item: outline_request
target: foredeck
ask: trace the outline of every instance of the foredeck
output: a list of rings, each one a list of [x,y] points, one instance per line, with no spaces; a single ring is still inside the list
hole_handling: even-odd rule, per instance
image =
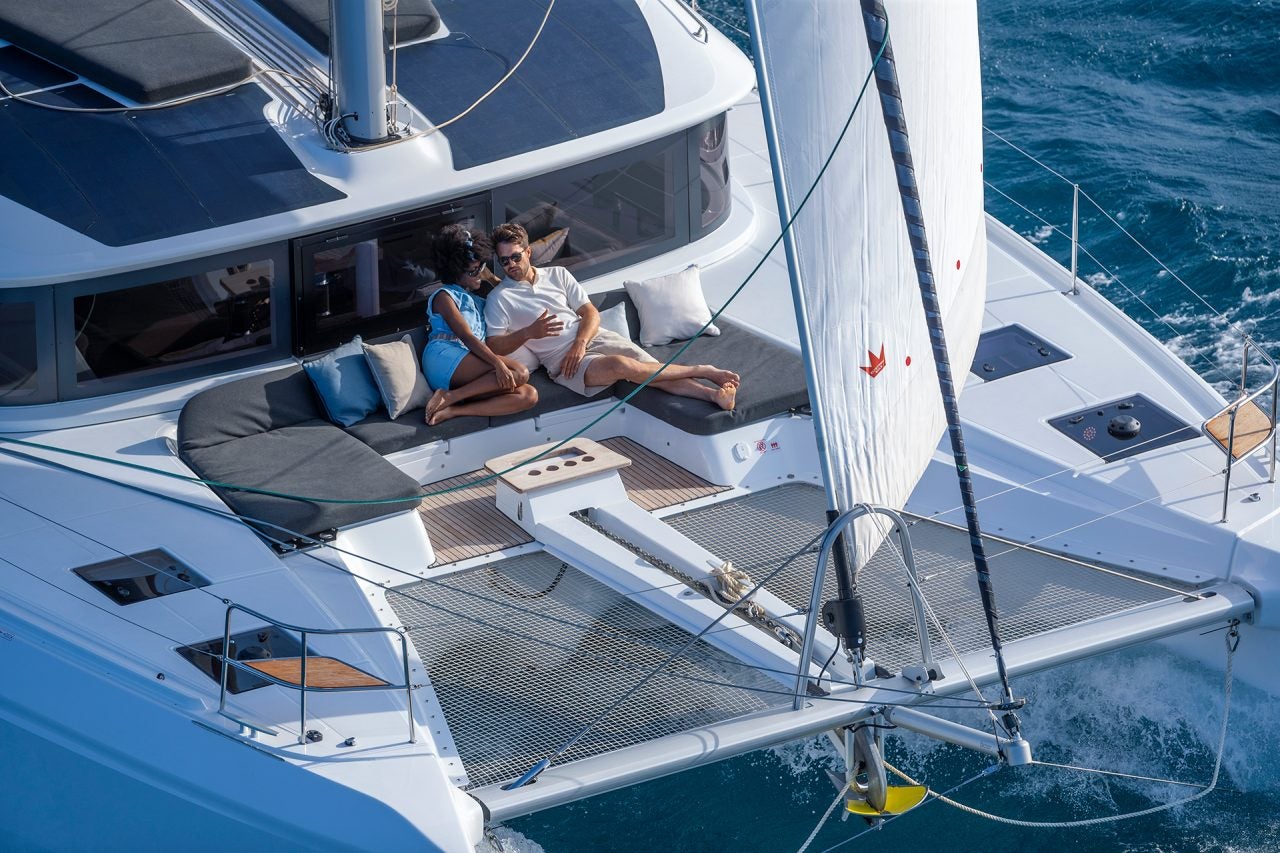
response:
[[[989,537],[984,538],[1001,618],[1002,637],[1007,643],[1161,601],[1182,598],[1195,588],[1161,579],[1159,583],[1138,574],[1053,555]],[[723,553],[754,578],[761,578],[825,529],[825,496],[821,489],[807,484],[790,484],[666,518],[671,527],[715,553]],[[909,518],[909,531],[921,591],[940,624],[929,625],[934,654],[940,659],[951,656],[947,640],[961,656],[990,646],[966,530],[924,519]],[[919,647],[905,573],[894,540],[888,539],[858,574],[858,585],[866,606],[869,656],[894,672],[919,659]],[[800,611],[807,608],[817,556],[810,552],[768,582],[765,588]],[[824,601],[836,596],[836,580],[829,570],[824,583]]]
[[[428,495],[417,509],[434,547],[437,565],[445,565],[515,547],[532,541],[526,532],[497,509],[495,502],[496,480],[482,469],[426,485]],[[654,511],[723,492],[728,488],[712,484],[625,437],[613,437],[600,443],[632,460],[630,465],[619,472],[630,499],[646,510]]]

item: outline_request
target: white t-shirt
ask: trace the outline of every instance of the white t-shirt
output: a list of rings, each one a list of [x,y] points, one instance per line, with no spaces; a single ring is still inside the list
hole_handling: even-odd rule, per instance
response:
[[[535,278],[532,284],[505,278],[486,300],[485,318],[488,336],[501,335],[524,328],[532,323],[546,310],[563,320],[564,328],[559,335],[529,340],[512,356],[527,364],[520,350],[527,350],[541,363],[558,365],[563,350],[575,337],[579,320],[576,310],[589,301],[587,293],[569,271],[562,267],[534,268]]]

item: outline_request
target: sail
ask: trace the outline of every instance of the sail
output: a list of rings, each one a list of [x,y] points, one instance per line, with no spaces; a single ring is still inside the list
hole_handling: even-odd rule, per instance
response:
[[[828,170],[793,225],[790,259],[803,310],[802,334],[807,331],[814,398],[827,454],[828,486],[837,509],[844,511],[861,502],[902,507],[943,435],[945,418],[915,264],[880,99],[873,79]],[[946,341],[957,384],[962,385],[980,333],[986,282],[986,246],[983,205],[981,103],[976,3],[959,0],[886,0],[885,7]],[[858,3],[829,0],[753,0],[755,51],[775,147],[775,160],[785,205],[793,212],[813,184],[849,116],[873,59]],[[865,562],[880,540],[872,524],[863,520],[856,537],[858,563]]]

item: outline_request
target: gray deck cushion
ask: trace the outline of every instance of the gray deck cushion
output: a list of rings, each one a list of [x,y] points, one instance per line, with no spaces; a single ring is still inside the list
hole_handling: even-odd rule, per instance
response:
[[[249,58],[174,0],[42,0],[0,0],[0,36],[16,45],[139,103],[156,103],[228,85],[247,78],[252,73]]]
[[[407,498],[421,495],[421,486],[365,444],[323,419],[315,419],[185,452],[182,459],[205,479],[302,496],[357,500]],[[240,516],[270,523],[254,526],[273,538],[291,538],[269,524],[275,524],[297,534],[313,534],[416,508],[418,500],[387,504],[334,504],[310,502],[215,487],[214,491]]]
[[[632,405],[688,433],[700,435],[715,434],[796,409],[809,403],[803,364],[799,354],[765,339],[722,317],[716,321],[723,333],[719,336],[698,338],[676,362],[682,364],[712,364],[738,373],[742,378],[734,411],[726,412],[705,401],[675,396],[655,389],[646,388],[630,401]],[[664,362],[685,343],[684,341],[646,349],[656,358]],[[620,382],[615,392],[621,398],[638,386],[628,382]]]
[[[587,398],[553,381],[542,368],[532,374],[529,384],[537,390],[539,397],[538,403],[530,409],[510,415],[490,417],[491,426],[500,426],[543,415],[552,412],[573,407],[597,400],[609,398],[609,392],[605,391],[592,398]]]
[[[425,411],[423,407],[416,407],[392,421],[385,410],[379,409],[358,423],[346,428],[348,432],[380,454],[385,455],[423,445],[435,441],[453,438],[485,429],[489,426],[490,420],[484,417],[464,417],[454,418],[436,426],[428,426],[425,422]]]
[[[320,53],[328,55],[331,29],[329,20],[330,0],[257,0],[261,5]],[[430,36],[440,28],[440,17],[431,0],[399,0],[394,21],[396,40],[401,44]],[[389,12],[384,15],[386,44],[391,45],[393,27],[393,15]]]
[[[325,417],[312,385],[300,367],[292,366],[280,370],[264,373],[217,385],[194,396],[184,407],[179,418],[178,431],[179,450],[184,459],[188,452],[221,444],[233,440]]]

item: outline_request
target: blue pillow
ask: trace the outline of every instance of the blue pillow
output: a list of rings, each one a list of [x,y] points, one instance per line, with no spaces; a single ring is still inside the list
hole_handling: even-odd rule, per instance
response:
[[[381,397],[365,359],[361,337],[357,335],[353,339],[320,358],[303,364],[303,368],[314,386],[330,420],[345,427],[355,424],[376,410],[381,402]]]

